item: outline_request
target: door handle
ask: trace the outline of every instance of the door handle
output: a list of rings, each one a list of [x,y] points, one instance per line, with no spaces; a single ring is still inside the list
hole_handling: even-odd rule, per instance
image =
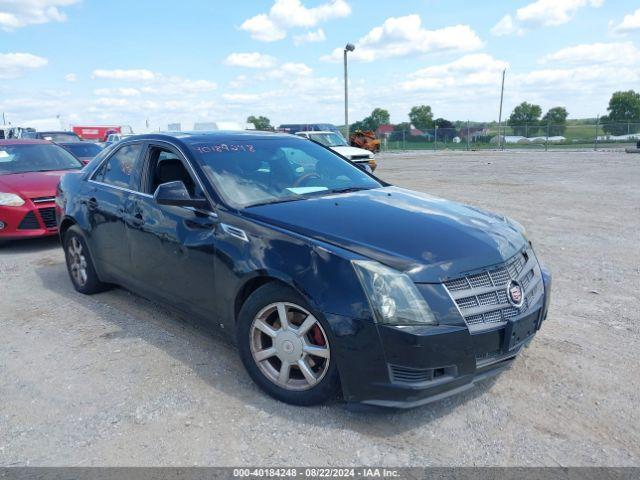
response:
[[[95,197],[91,197],[90,199],[86,201],[86,202],[88,209],[92,211],[97,209],[98,205],[97,199]]]

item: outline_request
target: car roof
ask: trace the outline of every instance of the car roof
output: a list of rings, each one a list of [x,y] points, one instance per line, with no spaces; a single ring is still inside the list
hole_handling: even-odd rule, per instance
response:
[[[27,144],[53,144],[50,141],[42,139],[7,139],[3,140],[0,140],[0,146],[16,145]]]
[[[251,130],[243,131],[221,131],[191,131],[169,132],[164,132],[144,134],[138,134],[127,136],[127,141],[136,140],[177,140],[188,144],[212,141],[250,141],[269,138],[278,138],[289,139],[296,136],[285,133],[276,133]]]
[[[297,135],[299,133],[312,135],[319,134],[330,134],[335,135],[336,133],[337,132],[327,131],[299,131],[301,132],[296,132]]]

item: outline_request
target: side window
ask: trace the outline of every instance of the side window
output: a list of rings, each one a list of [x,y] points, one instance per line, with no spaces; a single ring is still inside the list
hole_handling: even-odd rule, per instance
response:
[[[132,176],[136,167],[137,160],[142,148],[141,144],[125,145],[120,148],[102,165],[92,179],[106,184],[124,188],[131,188],[132,182]]]
[[[192,198],[204,198],[204,194],[178,155],[169,149],[155,146],[151,146],[149,154],[148,183],[148,193],[152,195],[160,184],[175,181],[183,181]]]

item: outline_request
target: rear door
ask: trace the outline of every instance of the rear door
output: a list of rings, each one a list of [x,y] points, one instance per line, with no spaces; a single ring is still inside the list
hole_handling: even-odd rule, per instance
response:
[[[112,277],[119,279],[127,278],[131,267],[129,249],[125,234],[125,220],[127,210],[131,208],[132,187],[137,180],[144,144],[140,142],[134,142],[120,146],[101,163],[88,182],[88,188],[82,198],[88,213],[89,223],[91,227],[88,239],[92,254],[101,267],[101,271]]]
[[[197,211],[188,207],[158,205],[153,198],[153,193],[159,184],[178,180],[184,182],[192,197],[204,198],[204,192],[187,160],[175,146],[162,142],[150,142],[146,146],[143,174],[139,186],[140,194],[133,199],[132,209],[126,221],[127,235],[131,248],[131,258],[136,281],[154,295],[158,295],[185,311],[191,311],[209,317],[217,312],[214,286],[214,234],[217,223],[215,214]]]

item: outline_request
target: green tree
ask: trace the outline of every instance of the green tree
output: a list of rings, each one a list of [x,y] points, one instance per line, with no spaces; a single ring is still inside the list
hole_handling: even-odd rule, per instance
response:
[[[390,124],[390,115],[388,111],[384,109],[380,108],[375,108],[372,112],[369,118],[370,129],[375,131],[380,125],[386,124]]]
[[[411,123],[418,129],[424,131],[428,130],[433,128],[433,115],[431,107],[427,105],[421,105],[412,107],[408,115]]]
[[[270,123],[270,119],[264,116],[256,116],[258,117],[252,115],[247,118],[247,123],[253,123],[256,129],[257,130],[270,131],[274,130]]]
[[[512,127],[513,133],[515,135],[529,136],[535,134],[539,131],[539,120],[542,113],[541,107],[538,105],[522,102],[521,104],[515,107],[508,120],[508,125]]]
[[[613,93],[608,106],[609,115],[601,117],[601,122],[603,125],[603,130],[607,133],[615,135],[620,135],[630,133],[635,133],[639,130],[640,116],[640,94],[632,90],[627,91],[620,91]],[[635,125],[630,124],[635,123]]]
[[[566,128],[566,122],[568,115],[568,111],[563,107],[554,107],[547,111],[547,112],[543,117],[540,125],[544,128],[549,124],[549,136],[555,136],[564,135]]]
[[[411,124],[408,122],[404,122],[394,125],[394,130],[390,135],[389,139],[393,141],[406,139],[410,137]]]
[[[434,125],[438,127],[437,133],[437,137],[438,141],[451,141],[457,134],[457,130],[452,122],[443,118],[439,118],[434,121]]]
[[[360,130],[367,131],[369,130],[374,131],[381,125],[390,123],[390,115],[388,111],[384,109],[380,108],[375,108],[372,112],[370,116],[366,117],[361,121],[354,122],[350,127],[350,131]]]

